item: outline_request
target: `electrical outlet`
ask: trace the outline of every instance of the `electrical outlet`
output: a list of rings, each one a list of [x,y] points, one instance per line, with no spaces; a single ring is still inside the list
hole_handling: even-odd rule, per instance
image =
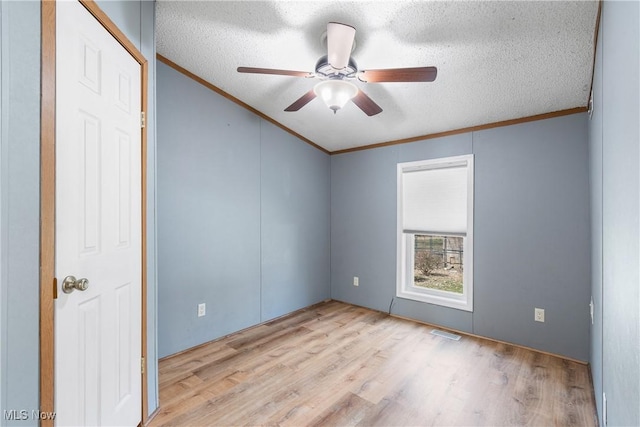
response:
[[[356,276],[354,276],[353,281],[353,286],[359,286],[359,278]]]
[[[538,322],[545,322],[545,310],[540,308],[535,308],[534,311],[534,320]]]
[[[593,325],[594,323],[594,305],[593,296],[591,296],[591,300],[589,305],[590,307],[591,324]]]
[[[206,303],[202,303],[198,304],[198,317],[201,317],[206,315]]]

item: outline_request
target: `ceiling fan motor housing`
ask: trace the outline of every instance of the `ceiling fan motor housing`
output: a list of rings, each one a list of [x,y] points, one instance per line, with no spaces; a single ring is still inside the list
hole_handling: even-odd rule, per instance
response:
[[[350,57],[348,65],[342,69],[336,69],[328,63],[328,55],[323,55],[317,62],[315,68],[316,73],[318,77],[334,79],[353,78],[358,70],[357,65],[354,59]]]

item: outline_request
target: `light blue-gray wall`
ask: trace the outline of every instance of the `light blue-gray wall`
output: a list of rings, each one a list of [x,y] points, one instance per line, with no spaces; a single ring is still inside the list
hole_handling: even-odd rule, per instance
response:
[[[4,34],[2,31],[2,5],[0,2],[0,261],[0,343],[6,343],[6,338],[4,324],[4,315],[5,311],[6,291],[4,284],[5,280],[3,275],[5,270],[4,253],[4,243],[6,239],[3,235],[5,228],[3,225],[4,218],[3,209],[4,203],[2,200],[2,193],[4,179],[3,174],[4,168],[2,167],[3,155],[2,156],[3,146],[2,141],[4,141],[2,122],[3,120],[3,97],[2,97],[4,81],[2,78],[3,74],[2,67],[2,62],[3,50],[1,45]],[[0,414],[4,406],[5,384],[3,373],[6,369],[5,364],[5,353],[2,347],[0,347]]]
[[[261,321],[265,321],[320,301],[330,298],[330,160],[328,155],[290,135],[266,121],[260,119],[261,165],[261,277],[262,288]]]
[[[310,146],[162,63],[157,62],[158,136],[158,355],[162,357],[316,303],[330,297],[329,221],[330,163],[328,155]],[[206,303],[206,316],[197,318],[198,303]]]
[[[604,1],[603,5],[594,79],[594,112],[589,128],[591,174],[593,247],[592,251],[593,269],[592,290],[596,304],[596,321],[591,331],[591,355],[592,369],[601,425],[605,426],[602,393],[607,393],[607,425],[640,426],[640,172],[640,3],[634,2]]]
[[[473,134],[476,159],[475,203],[474,302],[473,331],[477,334],[520,344],[586,361],[589,355],[590,240],[588,173],[588,154],[586,114],[579,114],[560,118],[482,131]],[[545,323],[533,322],[533,307],[545,308]]]
[[[384,311],[399,315],[586,361],[589,357],[589,309],[590,281],[588,155],[586,114],[578,114],[563,117],[400,145],[332,156],[331,222],[332,298]],[[396,298],[396,163],[469,153],[475,154],[474,269],[474,312],[469,312]],[[534,307],[545,308],[546,323],[533,322]],[[353,275],[360,278],[359,288],[352,285]]]
[[[39,158],[40,132],[39,128],[40,86],[40,2],[1,2],[2,16],[1,40],[2,72],[2,132],[0,146],[0,228],[2,260],[0,268],[1,309],[0,380],[1,388],[0,417],[4,418],[4,409],[37,409],[39,386]],[[28,422],[2,420],[3,425],[23,425],[36,424],[32,419]]]
[[[0,418],[5,410],[30,410],[39,408],[39,331],[38,327],[39,293],[39,155],[40,133],[39,128],[40,102],[40,1],[4,1],[0,3],[1,22],[1,95],[2,106],[0,156],[0,249],[2,256],[0,267],[0,335],[2,339],[0,347]],[[149,411],[156,410],[158,397],[157,390],[155,298],[155,132],[154,124],[155,106],[155,41],[154,37],[155,7],[153,1],[98,1],[99,5],[141,51],[149,62],[148,148],[149,152],[148,175],[148,294],[148,356],[150,360],[148,373]],[[35,420],[17,421],[20,426],[35,425]]]

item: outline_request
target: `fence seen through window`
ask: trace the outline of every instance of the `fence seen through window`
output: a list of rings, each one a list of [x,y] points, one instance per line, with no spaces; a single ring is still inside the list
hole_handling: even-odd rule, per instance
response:
[[[414,285],[420,287],[463,294],[463,274],[464,262],[463,251],[464,237],[421,235],[416,234],[414,241]]]

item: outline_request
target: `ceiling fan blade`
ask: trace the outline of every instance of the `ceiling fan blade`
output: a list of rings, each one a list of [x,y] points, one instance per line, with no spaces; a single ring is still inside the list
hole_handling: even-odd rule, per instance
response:
[[[312,89],[306,93],[301,97],[284,110],[284,111],[291,112],[300,110],[301,108],[311,101],[316,98],[316,95],[313,89]]]
[[[341,23],[330,22],[327,26],[327,37],[328,61],[331,66],[336,69],[343,69],[348,65],[355,35],[355,28]]]
[[[370,83],[381,82],[431,82],[435,80],[437,75],[437,67],[416,67],[414,68],[382,69],[374,70],[363,70],[358,75],[359,80]]]
[[[238,67],[236,72],[244,73],[265,74],[278,75],[282,75],[298,77],[305,77],[309,78],[315,76],[314,73],[298,71],[286,70],[273,69],[265,68],[243,67]]]
[[[375,115],[383,111],[381,107],[377,104],[361,90],[359,90],[357,95],[352,99],[353,103],[357,105],[363,112],[369,116]]]

